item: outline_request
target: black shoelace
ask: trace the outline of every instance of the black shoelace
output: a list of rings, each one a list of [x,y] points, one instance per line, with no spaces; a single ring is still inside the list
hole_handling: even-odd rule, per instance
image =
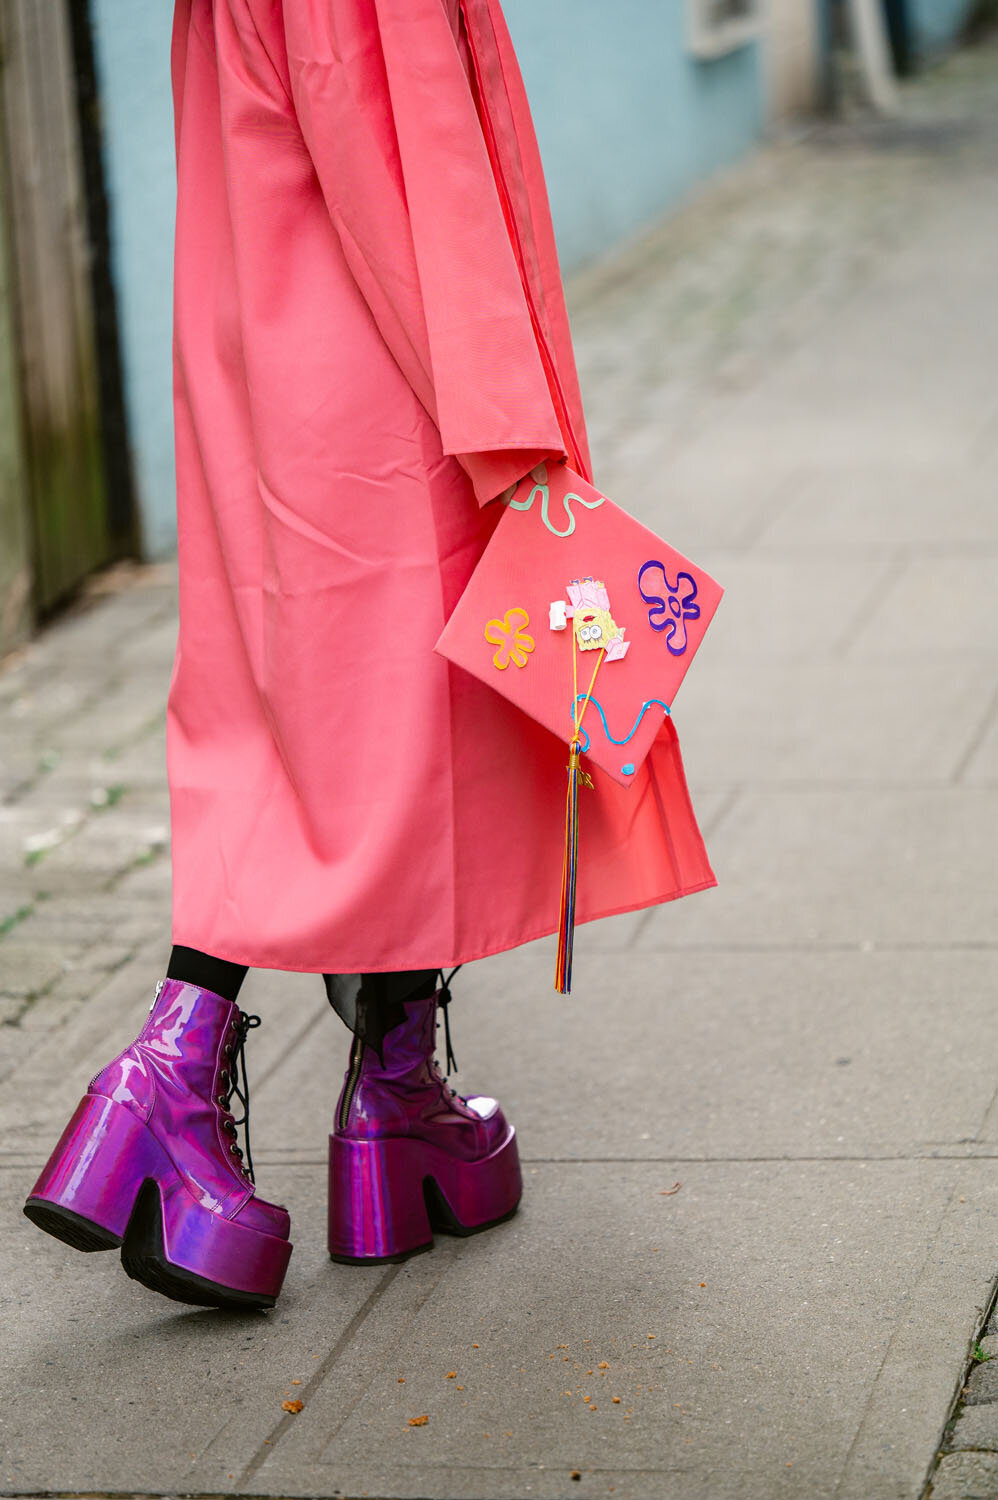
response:
[[[450,984],[463,965],[459,965],[453,969],[449,975],[445,975],[443,970],[439,971],[440,985],[437,995],[437,1002],[443,1014],[445,1037],[445,1062],[446,1072],[445,1076],[448,1081],[452,1070],[459,1071],[458,1064],[452,1046],[449,1022],[449,1005],[452,999]]]
[[[231,1059],[231,1066],[223,1070],[221,1076],[225,1083],[225,1092],[219,1096],[218,1103],[228,1116],[224,1126],[234,1138],[238,1128],[242,1126],[245,1145],[245,1165],[241,1170],[255,1185],[255,1177],[251,1151],[249,1126],[250,1112],[249,1088],[245,1057],[245,1043],[249,1031],[261,1025],[261,1017],[238,1011],[238,1019],[232,1025],[233,1040],[225,1046],[225,1056]],[[235,1097],[244,1111],[239,1118],[233,1117],[230,1104]],[[234,1140],[229,1150],[242,1161],[244,1152]]]

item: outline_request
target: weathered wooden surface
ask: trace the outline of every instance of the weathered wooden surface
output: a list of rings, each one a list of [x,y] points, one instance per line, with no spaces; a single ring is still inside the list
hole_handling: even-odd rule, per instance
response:
[[[63,0],[5,0],[0,8],[1,104],[5,129],[19,375],[24,421],[29,510],[35,538],[35,598],[41,610],[50,606],[108,557],[104,488],[99,437],[97,360],[73,67],[67,12]]]
[[[14,342],[13,299],[8,242],[5,231],[8,222],[5,177],[0,170],[0,657],[26,637],[31,627],[31,551],[26,501],[26,467],[22,433],[17,361]]]

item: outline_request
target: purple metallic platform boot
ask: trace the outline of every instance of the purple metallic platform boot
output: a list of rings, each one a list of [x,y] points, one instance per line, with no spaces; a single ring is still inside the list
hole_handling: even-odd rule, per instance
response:
[[[25,1204],[24,1212],[42,1229],[78,1249],[90,1252],[119,1247],[126,1274],[174,1300],[202,1306],[244,1308],[273,1306],[281,1287],[291,1252],[287,1211],[255,1197],[251,1165],[244,1167],[229,1103],[239,1091],[236,1068],[251,1021],[235,1004],[193,984],[171,979],[161,982],[148,1019],[135,1042],[94,1078]]]
[[[467,1236],[509,1218],[518,1206],[522,1187],[515,1133],[495,1100],[486,1097],[462,1098],[443,1079],[434,1058],[437,997],[406,1003],[406,1020],[386,1033],[383,1065],[374,1050],[355,1038],[329,1145],[329,1251],[333,1260],[368,1264],[402,1259],[433,1246],[433,1230]]]

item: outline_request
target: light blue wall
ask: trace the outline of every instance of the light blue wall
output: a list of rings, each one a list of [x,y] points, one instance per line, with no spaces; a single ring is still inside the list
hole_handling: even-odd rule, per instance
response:
[[[127,413],[145,554],[152,558],[169,552],[176,542],[172,410],[172,265],[175,174],[170,73],[171,0],[90,0],[101,102],[105,169],[110,204],[112,269],[118,306]]]
[[[701,178],[742,154],[760,134],[763,106],[759,61],[755,44],[711,62],[697,62],[685,48],[683,0],[506,0],[505,10],[523,70],[545,165],[563,268],[573,270],[651,221]],[[162,556],[174,545],[175,523],[171,379],[172,240],[175,181],[169,63],[172,0],[91,0],[104,124],[105,163],[110,201],[113,272],[118,297],[128,416],[147,556]]]
[[[909,0],[911,24],[916,55],[925,56],[949,47],[957,40],[974,6],[974,0]]]
[[[714,61],[699,62],[688,53],[685,36],[686,5],[677,0],[507,0],[504,8],[525,79],[545,167],[563,267],[568,271],[595,257],[660,214],[699,179],[740,156],[761,133],[764,103],[757,45],[749,45]]]

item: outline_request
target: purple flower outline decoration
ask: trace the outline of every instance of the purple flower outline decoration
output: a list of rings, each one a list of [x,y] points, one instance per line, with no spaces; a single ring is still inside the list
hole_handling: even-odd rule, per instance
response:
[[[692,575],[684,571],[677,572],[675,585],[668,580],[664,563],[650,559],[642,565],[638,573],[638,590],[643,601],[653,607],[648,610],[649,625],[656,632],[666,631],[665,644],[670,653],[677,656],[684,654],[688,645],[686,621],[700,618],[700,606],[696,602],[697,584]],[[648,570],[660,571],[664,586],[664,594],[647,593],[643,587],[643,579]]]

